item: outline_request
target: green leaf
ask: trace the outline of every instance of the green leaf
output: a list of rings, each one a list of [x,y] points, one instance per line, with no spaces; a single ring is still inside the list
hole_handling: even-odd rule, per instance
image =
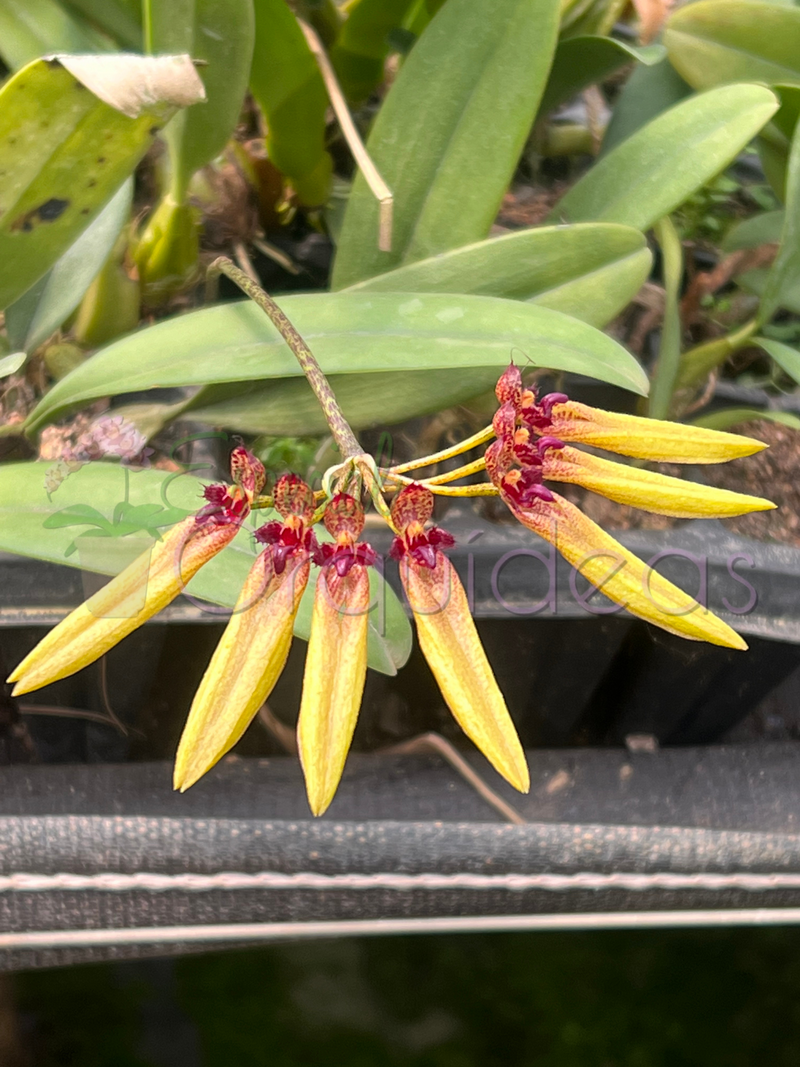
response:
[[[653,261],[645,239],[639,230],[607,224],[581,224],[573,226],[545,227],[521,231],[469,245],[405,266],[356,284],[345,291],[354,292],[377,291],[471,293],[530,301],[568,314],[598,327],[604,326],[629,303],[646,279]]]
[[[658,219],[670,213],[726,166],[763,126],[777,109],[777,99],[767,88],[754,85],[733,85],[711,90],[684,100],[636,132],[601,160],[567,192],[551,214],[551,220],[615,222],[646,230]]]
[[[279,304],[312,349],[326,374],[389,371],[417,372],[444,369],[497,368],[506,365],[514,349],[525,351],[535,365],[573,371],[605,380],[640,393],[646,393],[647,380],[637,361],[612,339],[589,326],[553,310],[526,303],[472,295],[422,294],[299,294],[280,299]],[[252,301],[215,306],[170,319],[114,342],[56,383],[30,416],[27,427],[35,429],[67,409],[99,397],[145,389],[300,376],[300,367],[277,331]]]
[[[770,320],[778,308],[784,305],[786,293],[792,293],[800,287],[800,125],[793,137],[788,160],[784,222],[777,255],[770,268],[758,315],[759,321],[763,323]]]
[[[566,101],[589,86],[603,81],[622,66],[633,61],[649,66],[660,63],[666,57],[666,50],[659,44],[636,47],[610,37],[602,36],[574,36],[561,41],[556,49],[551,70],[539,109],[539,115],[545,116]]]
[[[166,135],[171,150],[172,194],[176,202],[183,202],[192,175],[215,158],[224,148],[239,119],[248,81],[253,52],[255,30],[252,0],[155,0],[151,6],[149,52],[165,54],[187,53],[202,64],[200,72],[206,91],[206,102],[180,112],[168,125]]]
[[[401,27],[413,0],[359,0],[354,4],[349,4],[347,18],[329,55],[338,78],[340,86],[347,97],[354,104],[362,103],[383,79],[385,62],[390,50],[390,33]]]
[[[741,222],[733,227],[726,235],[721,245],[721,250],[726,253],[759,247],[764,244],[780,243],[784,220],[784,210],[779,210],[763,212]]]
[[[11,70],[18,70],[35,59],[51,53],[64,52],[75,54],[112,51],[112,43],[95,32],[79,19],[74,17],[54,0],[0,0],[0,56]]]
[[[660,340],[658,359],[652,379],[648,414],[652,419],[668,419],[680,364],[681,346],[680,289],[684,271],[683,250],[680,238],[671,219],[667,216],[656,224],[655,232],[662,254],[665,295],[665,308]]]
[[[27,358],[27,353],[23,351],[17,351],[0,358],[0,379],[15,373],[23,366]]]
[[[136,0],[127,3],[123,0],[65,0],[64,7],[78,13],[107,34],[120,45],[135,52],[143,52],[143,40],[140,3]]]
[[[462,403],[493,389],[498,376],[498,367],[461,370],[429,370],[414,375],[404,372],[331,375],[329,381],[348,422],[356,430],[390,426]],[[276,435],[326,434],[328,427],[318,402],[304,380],[295,378],[261,383],[238,383],[206,387],[182,412],[181,417],[244,433]]]
[[[333,287],[339,289],[406,263],[486,238],[516,166],[542,96],[555,45],[559,0],[493,0],[491,18],[487,18],[485,0],[449,0],[436,15],[404,63],[377,116],[367,144],[372,159],[395,196],[391,253],[379,251],[377,244],[379,206],[361,174],[356,177],[341,230],[333,274]]]
[[[279,170],[294,181],[315,183],[314,179],[320,171],[330,173],[330,158],[325,149],[325,133],[328,98],[317,63],[293,14],[284,0],[254,0],[255,22],[255,40],[250,80],[251,92],[265,116],[268,125],[267,150],[270,159]]]
[[[700,0],[676,11],[667,22],[663,37],[671,62],[686,81],[697,90],[731,82],[800,83],[800,8],[765,3],[761,0]]]
[[[199,99],[203,89],[188,57],[147,58],[130,55],[68,57],[32,62],[0,89],[0,142],[4,147],[3,169],[0,175],[0,308],[6,308],[49,270],[98,214],[144,155],[160,127],[180,106]]]
[[[66,555],[74,541],[74,531],[65,526],[55,528],[44,525],[59,512],[90,507],[84,503],[89,498],[109,514],[126,494],[125,472],[117,464],[89,463],[67,478],[49,501],[43,485],[48,463],[30,462],[0,465],[0,551],[114,575],[131,560],[110,552],[86,558],[78,554]],[[250,528],[241,530],[232,543],[204,566],[186,588],[191,598],[209,603],[208,611],[223,620],[226,613],[210,605],[232,608],[256,555],[251,529],[263,522],[263,514],[253,514]],[[370,619],[368,665],[381,672],[393,674],[404,664],[411,650],[410,625],[392,589],[382,590]],[[160,501],[187,514],[197,509],[204,483],[190,474],[176,475],[154,470],[130,471],[128,498],[135,507]]]
[[[61,326],[78,305],[110,254],[118,237],[130,214],[133,192],[133,180],[128,178],[95,219],[60,258],[49,272],[6,310],[6,326],[11,345],[31,353]]]
[[[691,94],[691,89],[666,60],[653,66],[639,65],[625,84],[614,105],[610,121],[603,137],[600,156],[606,155],[638,130]]]
[[[800,351],[779,341],[759,336],[752,339],[752,344],[757,345],[765,351],[795,382],[800,383]]]
[[[694,419],[692,425],[700,426],[705,428],[726,431],[742,423],[755,420],[765,420],[785,425],[794,429],[800,429],[800,418],[790,412],[779,412],[753,408],[730,408]]]
[[[90,524],[95,525],[105,530],[110,530],[113,524],[99,511],[90,505],[84,504],[74,504],[61,509],[47,517],[42,524],[45,529],[58,529],[65,527]]]
[[[735,279],[738,284],[762,298],[767,287],[769,272],[765,269],[753,269],[738,275]],[[780,305],[784,310],[800,315],[800,280],[794,286],[784,285],[780,293]]]

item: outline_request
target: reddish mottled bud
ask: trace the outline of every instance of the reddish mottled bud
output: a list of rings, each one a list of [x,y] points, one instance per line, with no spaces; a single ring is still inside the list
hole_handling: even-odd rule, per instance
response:
[[[494,432],[498,439],[503,439],[513,436],[517,419],[517,407],[511,402],[505,402],[495,413],[492,424]]]
[[[266,479],[266,474],[264,466],[253,454],[243,447],[237,447],[232,451],[230,462],[232,481],[252,497],[259,494],[263,489]]]
[[[421,528],[429,521],[433,513],[434,497],[431,491],[418,483],[413,483],[400,491],[395,498],[391,507],[391,518],[396,529],[402,533],[413,524],[418,524]]]
[[[280,477],[275,486],[273,494],[276,510],[285,518],[293,514],[307,523],[311,521],[314,513],[314,494],[310,487],[299,477],[293,474],[285,474]]]
[[[498,380],[495,391],[498,400],[501,405],[509,402],[516,406],[519,404],[522,391],[522,379],[520,371],[512,362]]]
[[[363,529],[365,521],[364,511],[360,502],[347,493],[339,493],[331,499],[325,510],[324,517],[324,523],[329,533],[338,540],[351,543],[357,541]]]

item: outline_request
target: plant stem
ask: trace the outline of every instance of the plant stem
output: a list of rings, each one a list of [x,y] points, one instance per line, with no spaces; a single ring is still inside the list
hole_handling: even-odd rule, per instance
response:
[[[426,480],[427,486],[439,485],[447,483],[469,475],[481,472],[485,469],[486,464],[485,457],[482,456],[477,459],[459,468],[441,474]]]
[[[363,451],[339,407],[334,394],[316,359],[299,333],[272,298],[242,270],[237,267],[226,257],[219,257],[208,267],[208,275],[212,276],[221,273],[230,278],[251,299],[261,308],[284,339],[296,358],[319,402],[338,448],[345,459],[362,455]]]
[[[494,435],[493,426],[488,426],[470,437],[442,451],[389,468],[389,474],[399,474],[426,467],[462,454],[491,440]]]
[[[661,334],[658,359],[651,383],[648,415],[655,419],[665,419],[669,417],[673,394],[680,364],[681,336],[681,322],[679,300],[679,292],[683,271],[683,250],[680,238],[670,217],[666,216],[655,225],[654,231],[662,252],[665,293],[665,311]]]
[[[736,351],[747,343],[758,330],[758,321],[753,319],[738,330],[724,336],[698,346],[684,353],[679,368],[676,384],[676,388],[687,388],[695,385]]]
[[[498,495],[498,490],[492,483],[485,482],[464,486],[446,486],[434,481],[417,480],[393,473],[388,476],[388,482],[384,487],[387,492],[395,491],[402,486],[414,484],[420,484],[431,490],[434,494],[451,497],[465,497],[494,496]]]
[[[334,71],[323,45],[313,28],[301,19],[297,19],[302,31],[317,62],[332,106],[344,137],[362,174],[379,204],[379,223],[378,246],[381,251],[391,251],[393,211],[394,200],[392,192],[378,171],[359,135],[351,116]]]

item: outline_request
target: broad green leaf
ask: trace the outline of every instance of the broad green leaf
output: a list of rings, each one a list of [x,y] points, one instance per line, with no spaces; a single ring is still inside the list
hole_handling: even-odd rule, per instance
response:
[[[800,418],[789,412],[783,412],[752,408],[730,408],[694,419],[692,425],[700,426],[705,428],[726,431],[745,422],[756,420],[764,420],[785,425],[794,429],[800,429]]]
[[[61,257],[46,275],[6,310],[6,328],[12,345],[29,353],[33,351],[57,330],[77,307],[90,285],[110,254],[118,237],[130,214],[133,192],[133,179],[128,179],[95,219]]]
[[[738,275],[735,279],[738,284],[761,298],[766,290],[769,271],[763,269],[753,269]],[[800,316],[800,281],[794,287],[784,286],[781,291],[780,298],[780,306],[785,310]]]
[[[627,0],[580,0],[576,3],[562,0],[561,39],[577,36],[592,35],[604,35],[610,33],[623,11],[627,6]]]
[[[784,221],[784,210],[779,210],[761,213],[743,221],[731,228],[720,245],[723,252],[728,253],[740,250],[755,248],[765,244],[776,244],[780,242]]]
[[[17,351],[0,358],[0,378],[4,378],[17,372],[24,364],[27,358],[27,353],[23,351]]]
[[[204,482],[190,474],[169,474],[154,470],[131,471],[129,476],[115,463],[89,463],[68,477],[48,500],[44,485],[45,475],[50,465],[44,461],[0,465],[0,550],[111,575],[131,561],[108,551],[87,559],[78,553],[66,555],[75,539],[74,525],[48,528],[44,524],[66,509],[87,508],[111,515],[119,502],[127,497],[132,505],[159,504],[179,508],[184,515],[197,510]],[[205,603],[210,614],[224,620],[226,608],[232,608],[257,552],[251,530],[264,521],[262,512],[252,514],[249,527],[238,534],[233,543],[203,567],[186,588],[193,601]],[[404,664],[410,652],[410,625],[392,589],[379,590],[375,588],[375,609],[370,618],[369,665],[382,673],[394,673]]]
[[[206,101],[200,105],[179,112],[168,125],[166,135],[171,150],[172,194],[177,203],[183,201],[192,175],[215,158],[223,149],[238,121],[248,83],[254,40],[253,0],[152,0],[148,50],[157,54],[187,53],[202,64],[200,72],[206,91]]]
[[[551,70],[539,109],[539,115],[544,116],[588,86],[601,82],[625,64],[636,62],[649,66],[660,63],[667,56],[664,47],[658,44],[641,47],[636,47],[610,37],[602,36],[574,36],[561,41],[556,49]]]
[[[686,81],[697,90],[731,82],[800,83],[800,8],[763,3],[763,0],[700,0],[676,10],[667,22],[663,37],[671,62]]]
[[[135,52],[142,52],[143,46],[141,4],[138,0],[85,0],[64,0],[65,8],[75,11],[107,34],[120,45]]]
[[[648,383],[637,361],[616,342],[590,326],[548,308],[485,296],[433,294],[341,294],[297,294],[280,299],[280,306],[309,345],[327,374],[390,371],[465,370],[478,367],[503,367],[514,350],[524,351],[535,365],[586,374],[644,394]],[[33,430],[68,409],[99,397],[145,389],[300,376],[300,367],[278,332],[251,301],[215,306],[163,321],[112,343],[55,384],[30,416],[26,427]]]
[[[267,149],[269,157],[276,167],[296,184],[299,190],[311,201],[318,185],[322,195],[319,203],[326,199],[331,169],[330,157],[325,148],[325,133],[328,98],[317,63],[293,14],[284,0],[254,0],[255,22],[255,40],[249,88],[266,118],[268,128]]]
[[[539,104],[554,51],[558,17],[559,0],[494,0],[489,18],[484,0],[449,0],[436,15],[404,63],[377,116],[367,144],[372,159],[395,196],[391,253],[378,250],[378,204],[360,173],[355,180],[341,230],[333,272],[333,288],[342,288],[400,265],[486,238],[513,174]]]
[[[401,26],[413,0],[359,0],[348,6],[348,14],[336,41],[329,53],[341,87],[348,99],[355,104],[362,103],[384,78],[384,64],[390,50],[390,33]]]
[[[581,224],[573,226],[544,227],[517,232],[475,243],[405,266],[356,284],[345,291],[354,292],[371,291],[472,293],[529,301],[557,310],[598,327],[604,326],[629,303],[646,279],[653,261],[645,239],[639,230],[607,224]]]
[[[792,293],[800,288],[800,126],[794,135],[789,154],[787,172],[784,223],[777,255],[770,268],[758,315],[760,323],[769,321],[777,309],[785,304],[785,293]]]
[[[683,250],[680,238],[671,219],[667,216],[658,222],[654,228],[655,235],[661,249],[665,294],[665,308],[659,347],[658,360],[652,377],[648,413],[652,419],[665,419],[669,417],[671,404],[680,365],[681,342],[680,289],[684,273]]]
[[[785,203],[786,193],[786,185],[790,142],[772,122],[766,125],[756,140],[756,145],[763,170],[768,182],[780,203]]]
[[[761,347],[795,382],[800,383],[800,353],[797,349],[776,340],[759,336],[752,339],[752,344]]]
[[[31,62],[0,89],[0,140],[5,152],[0,180],[0,308],[6,308],[42,277],[94,219],[144,155],[162,125],[180,107],[202,98],[202,86],[188,57],[147,58],[130,55],[67,57]]]
[[[415,374],[405,372],[332,375],[328,378],[347,420],[355,430],[389,426],[466,402],[494,388],[498,375],[498,367],[463,370],[430,370]],[[211,386],[201,390],[194,402],[184,407],[179,416],[240,432],[271,435],[289,435],[322,434],[327,432],[327,424],[319,404],[304,380],[295,378],[266,382]]]
[[[641,65],[636,67],[615,101],[610,121],[603,137],[600,156],[605,156],[634,133],[691,94],[691,89],[668,62],[665,60],[653,66]]]
[[[684,100],[636,132],[601,160],[567,192],[551,214],[551,220],[615,222],[646,230],[658,219],[670,213],[726,166],[766,123],[777,109],[778,103],[773,93],[759,85],[733,85],[717,88]]]
[[[113,46],[109,40],[96,33],[81,20],[74,17],[54,0],[0,0],[0,55],[10,70],[18,70],[39,57],[56,52],[83,53],[111,51]]]

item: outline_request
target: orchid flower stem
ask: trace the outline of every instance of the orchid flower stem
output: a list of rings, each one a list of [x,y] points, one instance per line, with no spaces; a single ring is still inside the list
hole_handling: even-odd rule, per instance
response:
[[[284,339],[296,358],[319,402],[338,448],[345,459],[355,456],[362,455],[363,451],[345,418],[330,386],[316,359],[299,333],[272,298],[242,270],[237,267],[226,257],[219,257],[208,267],[207,278],[222,273],[229,278],[251,299],[261,308]]]
[[[470,437],[442,451],[401,464],[389,468],[389,472],[393,474],[399,474],[433,465],[462,454],[475,447],[485,444],[494,437],[494,431],[491,425]]]
[[[391,472],[388,476],[388,483],[385,487],[386,492],[396,491],[404,485],[419,484],[427,488],[436,495],[455,497],[467,497],[494,496],[498,495],[498,490],[493,484],[486,482],[463,486],[445,486],[435,482],[408,478]]]
[[[461,467],[441,474],[429,479],[425,479],[425,484],[430,487],[445,484],[466,476],[481,472],[486,469],[485,457],[481,456],[472,462]]]

